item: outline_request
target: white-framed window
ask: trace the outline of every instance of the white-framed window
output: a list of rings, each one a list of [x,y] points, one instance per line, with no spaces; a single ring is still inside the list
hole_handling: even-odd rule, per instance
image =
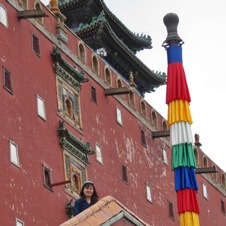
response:
[[[45,104],[44,100],[39,96],[37,94],[37,112],[38,114],[41,118],[46,119]]]
[[[168,165],[168,162],[167,153],[165,149],[164,150],[163,148],[162,153],[163,162]]]
[[[8,27],[7,10],[4,6],[0,4],[0,23],[1,23],[6,27]]]
[[[16,218],[16,226],[24,226],[24,222]]]
[[[152,195],[151,188],[149,184],[146,184],[146,188],[147,200],[152,203]]]
[[[10,155],[10,161],[17,166],[19,166],[19,161],[18,148],[16,144],[11,141],[9,141]]]
[[[96,160],[102,164],[103,164],[102,152],[101,148],[97,143],[96,146]]]
[[[204,198],[208,199],[208,196],[207,187],[204,183],[202,187],[203,187],[203,194]]]
[[[116,108],[117,122],[118,123],[121,125],[122,125],[122,115],[121,111],[117,106]]]

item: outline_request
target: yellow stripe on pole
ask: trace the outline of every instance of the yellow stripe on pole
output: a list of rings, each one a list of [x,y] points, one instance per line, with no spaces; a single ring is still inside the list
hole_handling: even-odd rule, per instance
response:
[[[190,112],[189,103],[187,101],[181,100],[177,100],[169,103],[168,108],[168,124],[170,125],[176,122],[187,122],[191,124],[192,124],[192,117]]]
[[[180,226],[200,226],[199,215],[197,213],[188,211],[184,211],[186,212],[181,213],[179,217],[180,219]]]

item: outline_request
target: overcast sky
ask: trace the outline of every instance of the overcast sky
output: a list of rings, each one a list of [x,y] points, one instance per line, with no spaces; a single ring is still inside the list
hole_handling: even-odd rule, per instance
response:
[[[225,142],[226,124],[225,119],[226,113],[226,109],[224,100],[226,96],[226,47],[225,43],[226,35],[226,0],[160,0],[104,0],[107,6],[132,32],[151,35],[153,49],[140,51],[137,56],[152,70],[167,72],[167,57],[165,49],[161,46],[167,35],[166,27],[163,22],[163,17],[168,13],[176,13],[179,18],[178,33],[185,43],[182,47],[183,51],[183,64],[191,97],[190,108],[193,120],[192,129],[192,134],[199,133],[202,151],[209,157],[221,168],[226,172],[226,149]],[[167,111],[168,107],[165,103],[166,86],[162,86],[153,93],[145,95],[145,99],[164,117],[167,119]],[[48,4],[47,0],[43,3]]]

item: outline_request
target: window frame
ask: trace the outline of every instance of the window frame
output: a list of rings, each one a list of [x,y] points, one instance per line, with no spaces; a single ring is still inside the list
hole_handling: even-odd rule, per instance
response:
[[[51,171],[50,167],[49,167],[45,165],[42,166],[43,174],[43,183],[44,187],[52,191],[52,185],[51,187],[52,182]]]
[[[128,171],[126,166],[122,164],[121,167],[122,177],[122,181],[127,184],[128,184]]]
[[[10,162],[15,165],[15,166],[20,167],[19,154],[18,149],[18,145],[16,145],[16,143],[10,140],[9,139],[9,144],[10,158]],[[15,149],[15,153],[12,153],[13,149],[12,150],[13,146]],[[16,161],[12,160],[15,158],[16,158]],[[12,157],[14,154],[15,156],[14,158]]]
[[[23,221],[17,218],[16,219],[16,226],[24,226],[25,224]],[[19,224],[18,225],[18,223],[19,223]]]
[[[58,114],[63,118],[75,128],[80,130],[82,127],[81,107],[80,102],[80,93],[76,90],[74,90],[59,77],[57,79],[57,94],[58,110]],[[72,103],[72,117],[70,117],[68,113],[67,114],[66,101],[68,98]]]
[[[12,80],[12,73],[8,71],[5,67],[2,67],[3,73],[3,86],[5,90],[6,90],[13,95],[13,91]],[[9,77],[9,81],[7,82],[11,83],[8,85],[10,86],[9,88],[6,84],[6,75],[10,76]]]
[[[99,63],[98,59],[96,55],[93,55],[92,58],[92,69],[95,74],[99,76]]]
[[[128,102],[131,108],[135,109],[135,96],[134,92],[130,93],[128,95]]]
[[[151,123],[154,128],[157,128],[158,122],[157,115],[154,109],[153,111],[152,109],[151,114]]]
[[[100,145],[98,144],[95,145],[96,147],[95,151],[96,149],[96,159],[99,163],[103,165],[103,160],[102,149]]]
[[[45,100],[37,94],[36,93],[37,108],[37,115],[41,118],[46,121],[46,111],[45,104]],[[38,105],[41,104],[43,105]],[[41,107],[42,109],[39,108]]]
[[[117,106],[116,107],[116,120],[119,125],[123,126],[122,113],[121,109]]]
[[[82,63],[86,63],[86,49],[83,43],[81,42],[79,42],[78,45],[78,53],[79,59]]]
[[[222,189],[226,189],[226,180],[225,182],[226,178],[225,180],[225,175],[223,172],[221,175],[221,185]]]
[[[32,49],[35,54],[39,57],[41,57],[41,53],[40,40],[38,36],[33,33],[32,36]]]
[[[147,183],[146,184],[146,197],[148,202],[153,203],[152,192],[151,186]]]
[[[225,202],[222,200],[220,200],[221,204],[221,213],[225,215],[226,215]]]
[[[112,87],[112,78],[111,71],[107,66],[104,70],[104,75],[105,83],[110,87]]]
[[[146,119],[147,117],[147,110],[146,106],[145,101],[141,100],[140,103],[140,113],[142,117]]]
[[[163,147],[162,152],[162,157],[163,161],[167,166],[168,164],[168,159],[167,152]]]
[[[91,94],[91,101],[95,103],[96,105],[97,103],[97,95],[96,88],[95,87],[91,85],[91,92],[90,90]]]
[[[147,147],[147,143],[146,134],[144,130],[142,129],[140,129],[140,136],[141,144],[145,147]]]
[[[203,183],[202,186],[202,190],[203,196],[207,201],[208,199],[208,192],[206,184]]]
[[[169,210],[168,214],[169,218],[174,221],[175,221],[175,217],[174,213],[173,204],[172,202],[168,201],[168,212]]]
[[[8,12],[6,8],[0,3],[0,23],[1,24],[5,27],[8,28]],[[4,11],[5,13],[5,15],[1,16],[2,15],[1,12],[1,8],[3,13]],[[5,19],[5,23],[1,18],[3,18],[4,17]]]
[[[40,2],[39,1],[35,1],[34,9],[37,10],[42,10],[42,6]],[[41,25],[43,25],[44,19],[44,17],[38,17],[34,19]]]

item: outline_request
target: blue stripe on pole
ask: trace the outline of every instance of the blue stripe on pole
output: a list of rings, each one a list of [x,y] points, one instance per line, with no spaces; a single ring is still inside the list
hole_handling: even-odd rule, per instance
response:
[[[175,45],[170,46],[167,50],[168,62],[168,64],[169,64],[177,62],[182,64],[182,50],[181,46]]]
[[[175,184],[175,189],[176,191],[188,188],[198,190],[198,186],[195,173],[195,168],[193,167],[179,167],[174,169],[174,173],[175,177],[174,176]]]

